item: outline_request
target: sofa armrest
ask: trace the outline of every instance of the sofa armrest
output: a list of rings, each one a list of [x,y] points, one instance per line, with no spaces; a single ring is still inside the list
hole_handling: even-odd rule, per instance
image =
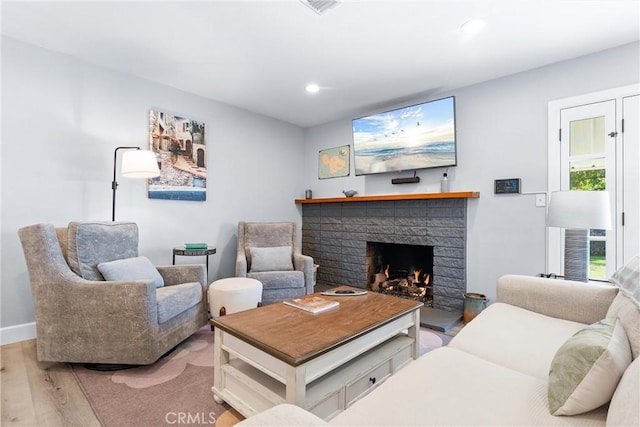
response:
[[[192,282],[199,282],[205,289],[207,285],[207,272],[204,264],[183,264],[179,265],[174,265],[156,266],[156,267],[163,278],[166,286],[170,286],[180,284]]]
[[[250,417],[234,425],[241,426],[247,427],[250,426],[286,426],[290,427],[297,426],[326,426],[330,424],[315,415],[297,406],[290,404],[279,404],[267,410]]]
[[[313,275],[313,258],[309,256],[298,253],[294,253],[293,256],[294,265],[294,269],[298,271],[303,271],[306,290],[306,294],[310,294],[314,292]]]
[[[618,288],[610,284],[583,283],[574,281],[517,275],[506,275],[499,278],[497,284],[497,301],[509,304],[552,317],[588,324],[593,323],[606,317],[607,311],[618,291]]]

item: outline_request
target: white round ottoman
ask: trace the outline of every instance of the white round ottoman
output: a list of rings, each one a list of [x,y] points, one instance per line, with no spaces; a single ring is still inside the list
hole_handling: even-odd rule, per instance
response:
[[[256,279],[240,277],[235,277],[216,280],[209,285],[208,294],[210,313],[212,317],[217,317],[257,307],[261,304],[262,294],[262,283]]]

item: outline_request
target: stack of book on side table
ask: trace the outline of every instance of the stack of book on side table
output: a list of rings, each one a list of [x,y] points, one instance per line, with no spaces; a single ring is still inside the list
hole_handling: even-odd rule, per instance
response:
[[[339,307],[339,302],[330,300],[316,296],[310,296],[304,297],[291,299],[282,301],[284,304],[304,310],[315,314]]]
[[[185,243],[185,249],[208,249],[208,244],[206,243]]]

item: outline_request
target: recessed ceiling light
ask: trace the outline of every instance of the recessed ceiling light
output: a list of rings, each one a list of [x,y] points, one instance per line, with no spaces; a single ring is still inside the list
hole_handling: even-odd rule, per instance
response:
[[[464,23],[461,27],[461,31],[462,31],[467,34],[476,34],[482,31],[486,25],[485,21],[481,19],[473,19]]]
[[[311,94],[314,94],[319,92],[320,88],[317,84],[311,83],[305,87],[305,89],[306,91]]]

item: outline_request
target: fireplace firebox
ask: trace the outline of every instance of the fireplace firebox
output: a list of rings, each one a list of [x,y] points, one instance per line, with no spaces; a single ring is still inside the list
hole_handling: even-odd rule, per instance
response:
[[[433,272],[433,247],[425,245],[402,244],[378,242],[367,242],[366,247],[365,266],[366,278],[366,288],[370,290],[397,296],[419,300],[427,306],[433,307],[433,285],[431,280]]]

